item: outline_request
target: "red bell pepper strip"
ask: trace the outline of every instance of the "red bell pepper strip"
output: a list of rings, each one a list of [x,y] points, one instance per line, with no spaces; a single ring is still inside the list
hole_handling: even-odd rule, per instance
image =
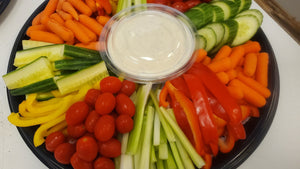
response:
[[[170,81],[174,87],[178,89],[180,91],[184,93],[186,97],[187,96],[189,98],[191,98],[190,93],[189,91],[186,83],[182,76],[180,76],[176,78],[171,80]]]
[[[212,155],[210,154],[205,154],[204,156],[205,166],[204,164],[203,169],[210,169],[212,165]]]
[[[214,114],[220,118],[226,121],[229,121],[229,118],[225,110],[216,98],[209,92],[207,92],[208,100]]]
[[[227,133],[224,140],[224,138],[219,138],[219,144],[220,150],[222,153],[226,153],[230,152],[233,148],[235,144],[236,139],[235,138],[233,134],[233,131],[227,127]]]
[[[245,139],[246,137],[246,133],[244,127],[242,123],[232,124],[234,123],[228,123],[227,126],[233,133],[234,137],[237,139]]]
[[[202,83],[202,82],[197,76],[190,74],[184,74],[183,77],[186,82],[191,95],[191,98],[193,102],[196,112],[198,116],[200,127],[205,144],[209,145],[213,154],[216,156],[219,150],[218,149],[218,131],[213,119],[213,113],[208,101],[208,98],[205,90],[206,90]]]
[[[240,108],[236,100],[231,96],[226,87],[218,78],[214,72],[213,72],[207,67],[201,63],[195,63],[190,69],[188,72],[197,76],[202,80],[205,86],[217,99],[223,107],[227,113],[229,118],[229,121],[234,124],[239,123],[242,121],[242,117]]]
[[[192,132],[196,151],[200,154],[198,155],[202,155],[205,153],[204,150],[204,146],[200,129],[199,122],[197,116],[196,111],[193,104],[191,100],[190,100],[180,91],[173,86],[170,81],[167,81],[165,84],[168,89],[169,94],[174,96],[174,97],[178,102],[184,111],[185,113]]]

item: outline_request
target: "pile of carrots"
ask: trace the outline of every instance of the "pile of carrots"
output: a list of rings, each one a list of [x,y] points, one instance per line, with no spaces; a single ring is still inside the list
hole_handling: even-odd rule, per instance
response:
[[[261,52],[261,47],[258,41],[249,41],[244,44],[236,47],[223,46],[213,58],[209,57],[205,50],[199,50],[198,56],[196,62],[201,62],[209,67],[212,71],[216,73],[221,82],[225,84],[228,90],[232,96],[238,100],[240,104],[243,111],[243,117],[246,118],[249,116],[255,117],[259,117],[259,112],[258,108],[263,107],[266,103],[266,99],[272,94],[268,88],[268,73],[269,55],[265,52]]]
[[[96,50],[99,50],[100,46],[98,40],[102,30],[104,26],[108,21],[111,17],[114,12],[116,7],[116,2],[109,0],[49,0],[49,1],[43,11],[38,14],[32,21],[32,25],[27,29],[26,34],[32,40],[48,42],[58,44],[64,43],[78,46]]]

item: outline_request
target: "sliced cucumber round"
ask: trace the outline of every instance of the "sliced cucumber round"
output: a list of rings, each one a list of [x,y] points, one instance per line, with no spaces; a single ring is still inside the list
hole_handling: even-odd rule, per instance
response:
[[[237,17],[247,15],[255,15],[253,16],[257,17],[258,20],[260,25],[262,24],[263,20],[263,14],[257,9],[250,9],[246,10],[242,12],[235,16]]]
[[[191,8],[191,9],[184,13],[191,21],[196,27],[198,29],[199,29],[205,25],[206,24],[205,21],[205,17],[204,13],[200,10],[196,8]]]
[[[252,3],[252,0],[241,0],[241,3],[239,7],[238,12],[239,13],[245,10],[248,10],[250,7]]]
[[[212,22],[219,22],[224,21],[224,11],[218,6],[210,5],[212,6],[213,16]]]
[[[215,46],[217,41],[216,34],[213,29],[208,27],[204,27],[197,31],[197,34],[202,35],[206,40],[207,41],[206,46],[204,49],[207,51],[209,51]]]
[[[255,34],[260,26],[259,20],[253,15],[245,15],[237,17],[234,19],[238,24],[238,28],[237,33],[234,39],[231,44],[232,46],[236,46],[244,43],[252,38]]]
[[[195,48],[200,49],[205,49],[206,47],[207,41],[204,37],[204,36],[197,34],[196,35],[197,47]]]
[[[212,23],[207,25],[206,27],[213,29],[216,35],[216,44],[214,45],[218,45],[222,40],[224,36],[225,30],[224,25],[222,23],[218,23],[218,22],[216,23]]]
[[[225,1],[214,1],[210,4],[212,5],[220,7],[223,10],[224,14],[224,20],[226,20],[230,18],[235,16],[237,14],[238,10],[239,7],[238,7],[236,3],[233,2],[228,0],[223,0]]]

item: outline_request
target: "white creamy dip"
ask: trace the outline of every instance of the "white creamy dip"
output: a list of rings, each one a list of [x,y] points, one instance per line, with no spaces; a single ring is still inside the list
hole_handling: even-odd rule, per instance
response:
[[[107,38],[107,48],[111,63],[120,71],[132,77],[141,77],[147,80],[152,79],[165,77],[177,71],[185,65],[190,60],[195,48],[195,44],[194,35],[186,24],[177,18],[165,12],[156,10],[146,10],[131,15],[112,24],[111,31]]]

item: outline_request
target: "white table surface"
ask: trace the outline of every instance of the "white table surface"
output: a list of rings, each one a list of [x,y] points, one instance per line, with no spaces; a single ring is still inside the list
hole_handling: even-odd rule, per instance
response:
[[[264,16],[262,27],[272,46],[278,63],[280,76],[280,94],[279,103],[275,117],[269,131],[262,142],[252,155],[238,168],[240,169],[281,169],[285,168],[290,169],[299,169],[300,151],[300,104],[299,100],[300,94],[300,77],[298,73],[300,73],[300,48],[298,44],[270,17],[254,2],[251,8],[256,8],[263,12]],[[47,168],[30,150],[22,139],[15,126],[8,122],[7,117],[10,112],[8,104],[5,85],[1,77],[0,84],[0,135],[0,169],[40,169]],[[11,0],[8,7],[0,17],[0,62],[1,76],[6,73],[9,57],[15,40],[22,26],[32,13],[44,0]]]

